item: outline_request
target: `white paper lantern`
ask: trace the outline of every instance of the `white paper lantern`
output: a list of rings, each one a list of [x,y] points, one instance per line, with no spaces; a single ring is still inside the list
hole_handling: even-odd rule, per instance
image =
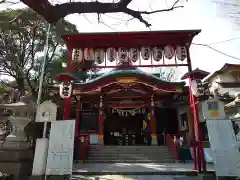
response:
[[[118,53],[119,57],[119,61],[122,62],[128,62],[128,52],[127,48],[122,47],[120,48],[119,49]]]
[[[159,47],[154,47],[153,50],[153,59],[158,62],[159,61],[162,59],[163,55],[163,50]]]
[[[83,60],[83,53],[82,49],[73,49],[72,54],[72,60],[75,62],[82,62]]]
[[[139,52],[137,48],[130,48],[129,53],[129,57],[130,61],[135,62],[139,59]]]
[[[69,82],[62,82],[59,86],[59,93],[61,98],[69,98],[71,96],[72,92],[72,84]]]
[[[142,47],[141,50],[141,56],[143,60],[149,60],[151,55],[151,51],[150,47]]]
[[[105,53],[103,49],[95,49],[94,54],[94,59],[97,64],[102,64],[104,61]]]
[[[111,62],[115,61],[116,59],[117,54],[115,48],[111,48],[113,47],[107,49],[107,59]]]
[[[173,46],[169,45],[168,45],[164,47],[164,54],[165,58],[170,59],[172,59],[173,58],[175,53],[174,48]]]
[[[85,48],[84,51],[84,59],[88,61],[90,60],[91,61],[95,60],[94,59],[94,49],[92,48]]]
[[[198,97],[204,95],[204,92],[205,90],[202,82],[201,79],[196,79],[192,80],[190,85],[191,89],[192,92],[194,96]]]
[[[177,46],[176,49],[176,53],[177,59],[182,61],[187,58],[187,50],[185,46]]]

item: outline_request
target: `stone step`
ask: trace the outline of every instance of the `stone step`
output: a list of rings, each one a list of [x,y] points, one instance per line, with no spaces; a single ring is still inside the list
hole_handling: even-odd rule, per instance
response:
[[[115,150],[111,149],[89,149],[90,152],[99,152],[97,151],[106,152],[165,152],[170,150],[167,149],[161,149],[157,150],[147,149],[113,149]]]
[[[154,162],[171,162],[175,161],[171,153],[166,147],[162,146],[109,146],[95,145],[91,145],[89,150],[89,154],[88,158],[87,163],[98,163],[105,162],[103,163],[110,162],[108,163],[117,162],[145,162],[149,163]]]
[[[170,155],[162,156],[146,156],[142,155],[144,156],[132,155],[133,156],[128,155],[124,156],[126,155],[121,155],[117,156],[89,156],[89,157],[98,159],[96,158],[109,158],[107,157],[112,158],[118,158],[122,159],[121,158],[125,159],[130,158],[149,158],[154,159],[169,158],[174,158]]]
[[[96,145],[92,145],[89,147],[94,148],[98,149],[96,148],[104,149],[102,148],[115,149],[134,149],[138,148],[145,149],[151,148],[152,149],[167,149],[167,147],[165,146],[119,146],[121,145],[117,146],[112,146]]]
[[[108,160],[113,161],[151,161],[149,162],[154,161],[158,161],[162,162],[161,161],[167,162],[171,162],[174,161],[170,158],[155,159],[143,158],[128,158],[130,159],[119,158],[115,159],[117,158],[109,158],[111,157],[105,158],[99,158],[97,159],[89,157],[87,160],[98,161],[110,161]]]
[[[101,160],[97,160],[87,159],[89,160],[84,160],[84,163],[94,164],[99,163],[174,163],[175,161],[171,159],[170,161],[170,159],[156,160],[148,160],[150,159],[142,160],[123,160],[125,159],[120,160],[112,159],[114,160],[109,159]]]
[[[162,155],[167,154],[171,153],[170,154],[172,153],[169,151],[164,151],[160,152],[159,150],[159,152],[149,151],[125,151],[127,152],[121,151],[88,151],[90,155],[91,154],[161,154],[159,155],[164,154]]]
[[[172,154],[170,153],[89,153],[90,156],[98,157],[99,156],[146,156],[150,157],[155,156],[153,157],[158,156],[172,156]]]

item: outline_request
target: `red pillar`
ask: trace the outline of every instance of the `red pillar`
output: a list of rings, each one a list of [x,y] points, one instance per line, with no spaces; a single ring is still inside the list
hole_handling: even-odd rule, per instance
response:
[[[197,161],[196,146],[195,131],[195,126],[194,128],[195,121],[193,117],[192,119],[191,127],[192,135],[191,133],[192,137],[192,143],[191,143],[193,147],[193,154],[194,168],[192,169],[197,170]],[[192,70],[191,60],[189,50],[189,46],[186,46],[187,52],[187,57],[188,67],[188,71],[191,72]],[[192,100],[192,93],[190,85],[191,83],[191,77],[189,80],[189,99],[191,110],[192,108],[191,104],[193,103]]]
[[[193,102],[192,103],[194,113],[192,114],[194,114],[194,118],[196,121],[196,128],[198,140],[199,155],[200,157],[201,164],[203,171],[206,171],[206,166],[205,159],[204,150],[202,142],[202,134],[200,129],[200,125],[199,114],[198,105],[195,100],[195,98],[192,93],[191,95],[192,95]],[[199,171],[201,171],[201,167],[199,167]]]
[[[80,128],[81,114],[81,108],[82,110],[81,103],[81,97],[79,96],[77,96],[76,111],[76,134],[75,132],[76,136],[79,136],[80,134]]]
[[[71,118],[70,115],[70,109],[71,101],[71,97],[67,98],[63,101],[65,101],[64,108],[64,120],[69,120]]]
[[[152,135],[151,133],[152,139],[152,144],[157,145],[157,141],[156,126],[156,120],[154,110],[154,103],[153,94],[151,97],[150,112],[150,114],[151,116],[149,120],[150,120],[150,124]]]
[[[65,99],[64,102],[65,100],[64,105],[64,118],[62,119],[66,120],[69,120],[71,118],[70,111],[71,113],[70,109],[71,101],[71,95],[70,97]],[[70,72],[71,72],[72,55],[72,50],[74,50],[70,47],[68,47],[68,56],[67,67],[67,71]],[[67,76],[65,76],[63,80],[64,81],[71,81],[72,79],[71,77]]]
[[[102,96],[100,96],[100,100],[99,111],[99,127],[98,138],[99,144],[103,144],[104,130],[104,123],[103,125],[104,121],[104,117],[103,106],[103,100]]]

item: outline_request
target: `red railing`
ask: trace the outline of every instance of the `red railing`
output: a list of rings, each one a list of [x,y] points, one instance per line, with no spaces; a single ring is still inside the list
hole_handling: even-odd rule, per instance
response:
[[[174,142],[172,136],[173,135],[167,134],[165,136],[165,140],[167,148],[172,152],[175,159],[175,160],[179,160],[179,155],[177,146]]]
[[[82,161],[87,159],[88,158],[89,144],[90,146],[89,134],[80,134],[78,138],[78,139],[77,143],[79,143],[79,150],[80,156],[79,160],[83,160]]]

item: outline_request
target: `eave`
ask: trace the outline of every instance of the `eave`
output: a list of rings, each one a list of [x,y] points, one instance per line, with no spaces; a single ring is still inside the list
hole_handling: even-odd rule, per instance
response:
[[[201,32],[201,30],[176,30],[172,31],[153,31],[131,32],[120,32],[114,33],[116,32],[96,33],[85,33],[70,35],[63,35],[62,37],[66,43],[69,49],[74,48],[104,48],[113,47],[117,48],[121,47],[132,48],[130,47],[153,46],[164,46],[169,44],[174,45],[186,45],[184,44],[190,45],[195,35]]]

